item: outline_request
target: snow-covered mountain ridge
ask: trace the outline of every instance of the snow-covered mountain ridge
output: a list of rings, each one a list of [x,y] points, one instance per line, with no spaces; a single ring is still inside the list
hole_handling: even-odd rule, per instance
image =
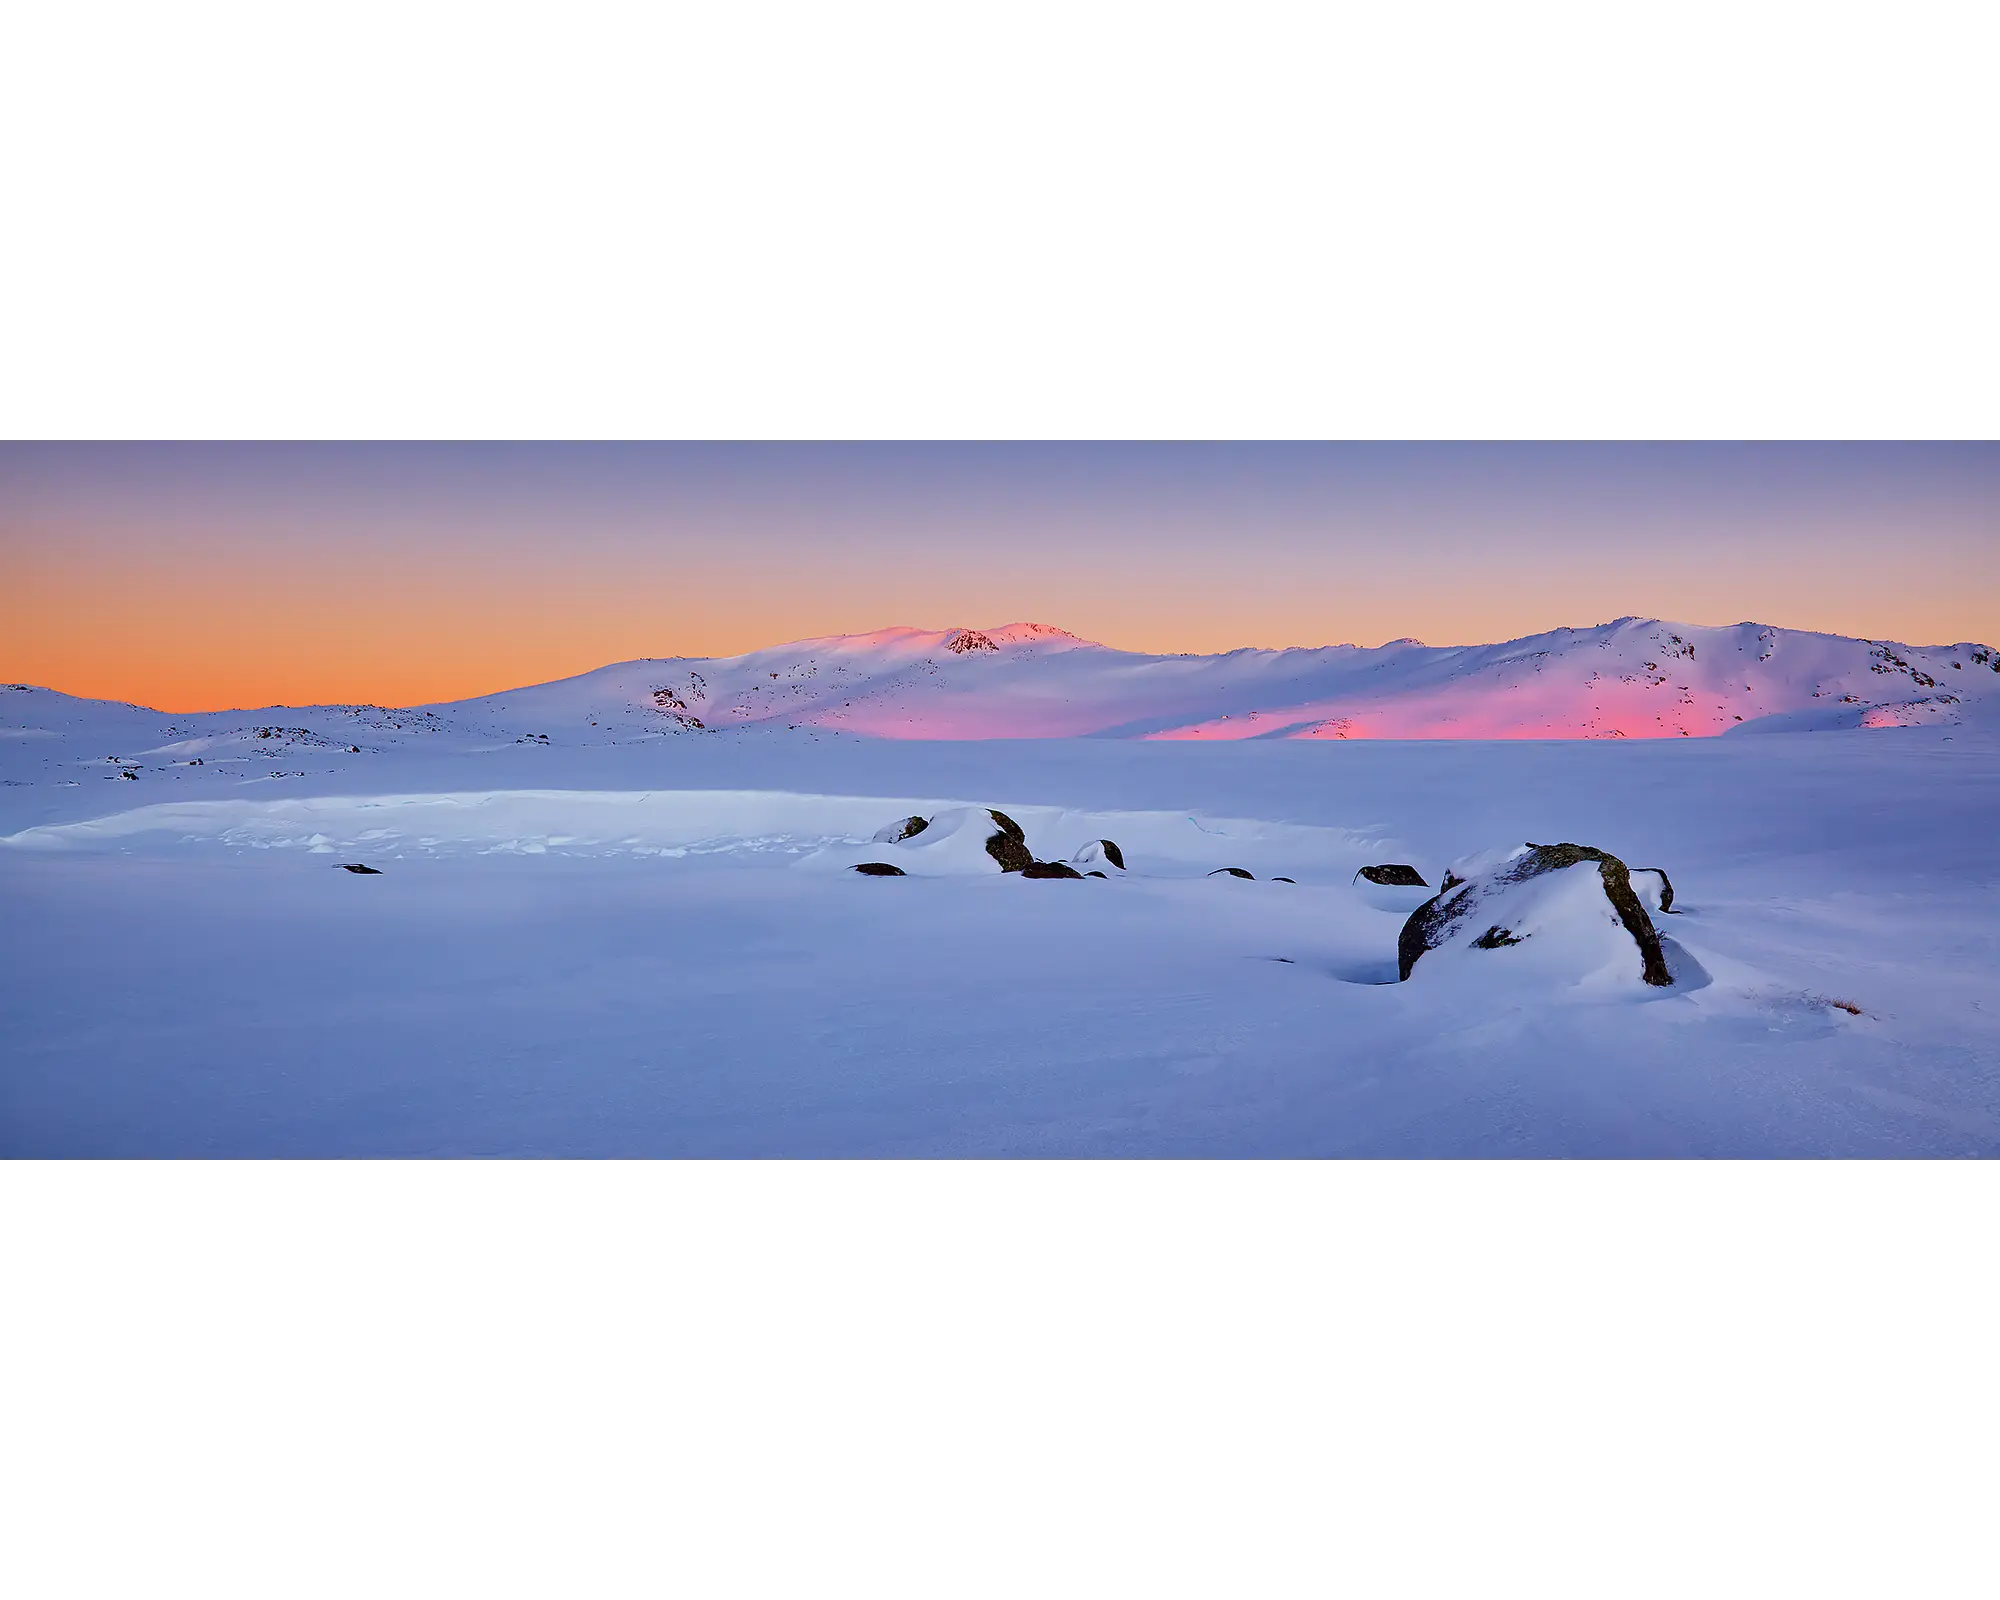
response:
[[[1978,644],[1923,648],[1745,624],[1720,629],[1627,618],[1591,629],[1566,629],[1489,646],[1430,648],[1409,639],[1374,648],[1241,649],[1218,655],[1152,655],[1111,649],[1042,623],[930,632],[907,628],[794,642],[732,658],[624,662],[566,681],[431,709],[447,717],[507,728],[521,719],[612,730],[707,731],[744,727],[825,728],[886,738],[1101,737],[1152,738],[1530,738],[1707,736],[1755,727],[1822,728],[1956,723],[1987,699],[2000,703],[2000,651]]]
[[[1991,722],[2000,703],[2000,651],[1982,644],[1918,647],[1749,624],[1715,628],[1629,618],[1482,646],[1433,648],[1405,639],[1377,647],[1242,649],[1216,655],[1153,655],[1108,648],[1044,623],[928,631],[905,627],[794,642],[730,658],[669,658],[624,662],[557,682],[405,711],[347,705],[173,716],[34,690],[0,696],[0,730],[16,740],[141,717],[159,727],[146,753],[189,762],[237,745],[275,761],[297,746],[367,749],[448,735],[479,741],[597,744],[753,729],[784,733],[818,729],[891,739],[1100,737],[1158,739],[1492,738],[1642,738]]]

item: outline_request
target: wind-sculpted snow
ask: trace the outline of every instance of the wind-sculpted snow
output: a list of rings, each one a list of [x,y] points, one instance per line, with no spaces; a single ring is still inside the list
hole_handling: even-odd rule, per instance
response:
[[[462,715],[382,733],[363,757],[317,744],[264,754],[256,727],[329,729],[321,717],[235,714],[246,743],[210,745],[205,766],[164,766],[159,714],[103,707],[68,753],[54,736],[0,744],[16,780],[0,790],[0,1156],[2000,1155],[2000,1024],[1990,977],[2000,957],[1994,739],[1967,728],[1848,729],[1808,738],[1597,742],[901,742],[829,736],[673,736],[592,746],[499,740]],[[1464,931],[1486,947],[1435,949],[1399,984],[1399,934],[1430,888],[1369,881],[1360,868],[1400,863],[1432,885],[1468,851],[1507,839],[1582,840],[1672,876],[1674,901],[1657,925],[1672,984],[1650,985],[1590,866],[1551,872]],[[1000,870],[984,847],[999,812],[1054,881]]]
[[[1156,874],[1197,877],[1224,854],[1335,876],[1369,847],[1370,835],[1345,829],[1157,811],[1090,811],[1012,801],[1000,811],[962,801],[719,788],[667,790],[529,790],[193,800],[144,806],[83,820],[29,827],[0,837],[0,847],[43,855],[118,849],[156,855],[225,850],[344,856],[371,851],[389,860],[516,855],[645,860],[698,857],[840,869],[867,859],[888,859],[921,876],[991,875],[1003,869],[986,842],[1011,821],[1035,855],[1099,864],[1102,837],[1111,831],[1144,849]],[[894,839],[905,813],[925,816],[927,827]]]

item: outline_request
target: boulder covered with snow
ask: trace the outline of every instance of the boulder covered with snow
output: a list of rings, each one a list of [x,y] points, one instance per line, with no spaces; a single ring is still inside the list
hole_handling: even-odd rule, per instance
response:
[[[1004,812],[982,807],[960,807],[939,812],[928,819],[907,818],[876,833],[873,843],[892,846],[896,861],[905,872],[921,875],[1022,871],[1034,862],[1020,825]]]
[[[1670,986],[1672,981],[1657,932],[1622,860],[1594,847],[1567,843],[1551,845],[1523,844],[1452,863],[1442,891],[1410,915],[1399,938],[1399,977],[1408,981],[1420,959],[1436,951],[1454,959],[1484,959],[1480,953],[1527,946],[1542,964],[1583,977],[1601,972],[1635,977],[1652,986]]]
[[[1379,886],[1390,887],[1428,887],[1426,881],[1414,867],[1406,864],[1377,864],[1360,867],[1355,876],[1357,880],[1362,879]]]
[[[1112,840],[1098,839],[1085,844],[1071,856],[1069,863],[1085,874],[1094,872],[1108,876],[1111,869],[1121,874],[1126,871],[1126,864],[1120,847]]]

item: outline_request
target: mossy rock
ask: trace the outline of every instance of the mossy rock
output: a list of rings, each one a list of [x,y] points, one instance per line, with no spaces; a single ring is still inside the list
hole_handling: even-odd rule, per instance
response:
[[[1355,875],[1356,880],[1365,879],[1375,885],[1389,887],[1428,887],[1427,882],[1415,868],[1406,864],[1379,864],[1362,866]]]
[[[1572,843],[1533,845],[1495,869],[1489,876],[1497,884],[1515,884],[1587,862],[1596,862],[1609,904],[1639,949],[1643,981],[1650,985],[1663,987],[1673,985],[1657,932],[1630,882],[1630,870],[1621,859],[1599,849]],[[1399,978],[1407,982],[1419,957],[1444,943],[1450,932],[1482,903],[1484,895],[1454,892],[1466,882],[1447,872],[1445,889],[1411,913],[1400,933],[1398,946]],[[1519,938],[1497,924],[1473,942],[1475,948],[1493,949],[1520,942]]]
[[[1246,869],[1232,866],[1216,869],[1207,876],[1228,875],[1242,879],[1254,881],[1254,875]]]
[[[1019,824],[1004,812],[989,809],[989,814],[999,829],[986,840],[985,850],[1000,866],[1003,873],[1022,872],[1036,863],[1025,842],[1025,836]]]
[[[854,866],[852,870],[863,875],[884,877],[893,876],[906,876],[904,869],[889,863],[877,862],[864,862]]]
[[[1031,861],[1020,873],[1024,878],[1039,879],[1050,879],[1063,878],[1081,880],[1084,875],[1067,863]]]
[[[929,825],[928,819],[918,816],[910,816],[884,827],[873,836],[873,842],[895,843],[905,840],[925,831]]]

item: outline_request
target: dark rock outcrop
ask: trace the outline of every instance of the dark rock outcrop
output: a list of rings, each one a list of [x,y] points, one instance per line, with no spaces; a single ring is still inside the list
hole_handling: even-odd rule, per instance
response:
[[[1020,872],[1035,864],[1034,859],[1025,842],[1025,835],[1019,824],[1007,814],[996,809],[989,809],[989,814],[996,825],[996,832],[987,839],[985,847],[987,852],[1000,866],[1003,872]]]
[[[1448,872],[1445,889],[1416,909],[1406,921],[1399,939],[1399,978],[1407,981],[1421,956],[1445,943],[1459,927],[1490,901],[1504,901],[1506,890],[1540,876],[1590,862],[1596,864],[1608,903],[1638,948],[1643,980],[1651,986],[1671,986],[1672,981],[1657,934],[1644,906],[1631,886],[1629,869],[1621,859],[1593,847],[1564,843],[1552,845],[1531,845],[1487,871],[1477,871],[1463,880]],[[1494,949],[1521,942],[1523,937],[1500,921],[1471,942],[1474,948]]]
[[[1296,880],[1288,876],[1275,876],[1269,881],[1278,882],[1282,882],[1290,884],[1296,884]]]
[[[1380,886],[1391,887],[1428,887],[1426,881],[1415,868],[1406,864],[1380,864],[1363,866],[1355,875],[1356,880],[1363,879]]]
[[[1084,875],[1075,868],[1063,862],[1038,862],[1032,861],[1020,871],[1023,878],[1044,879],[1066,878],[1081,880]]]
[[[360,863],[336,863],[336,870],[344,870],[350,873],[362,875],[380,875],[380,870]]]
[[[1254,875],[1245,869],[1238,867],[1225,867],[1209,872],[1209,876],[1228,875],[1238,878],[1254,881]]]
[[[929,825],[928,819],[918,816],[910,816],[884,827],[873,836],[872,842],[889,843],[899,842],[923,832]]]
[[[1107,839],[1099,839],[1086,844],[1074,853],[1071,859],[1073,863],[1086,868],[1097,862],[1106,862],[1121,871],[1126,870],[1126,863],[1120,848],[1115,842]]]
[[[892,864],[880,862],[864,862],[854,866],[852,870],[862,875],[886,877],[907,875],[903,869]]]

